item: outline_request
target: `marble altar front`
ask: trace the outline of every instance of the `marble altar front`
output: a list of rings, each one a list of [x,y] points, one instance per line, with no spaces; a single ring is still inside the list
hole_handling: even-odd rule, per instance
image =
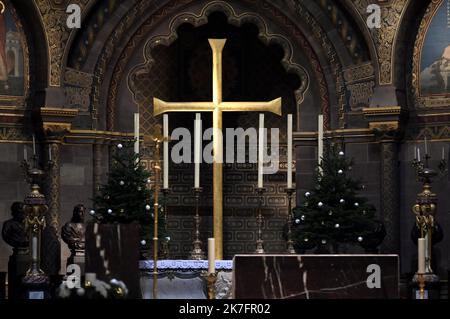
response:
[[[398,255],[236,255],[234,259],[233,272],[233,292],[232,297],[238,299],[368,299],[375,298],[388,299],[399,298],[399,268]]]

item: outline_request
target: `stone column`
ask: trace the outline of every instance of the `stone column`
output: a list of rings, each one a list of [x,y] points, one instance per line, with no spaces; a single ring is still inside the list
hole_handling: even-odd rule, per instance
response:
[[[46,227],[43,232],[41,246],[41,258],[43,270],[49,275],[58,275],[61,265],[60,223],[60,156],[61,146],[66,135],[70,132],[73,119],[78,115],[78,110],[53,107],[42,107],[40,110],[40,115],[42,119],[44,136],[43,142],[46,144],[42,158],[44,159],[42,164],[46,174],[43,190],[49,208],[46,214]],[[57,93],[61,93],[58,89],[51,94],[46,95],[47,103],[51,97],[56,99],[49,105],[53,105],[60,100]]]
[[[93,145],[93,194],[94,196],[98,195],[101,182],[102,169],[101,167],[102,153],[103,145],[96,143],[94,144]]]
[[[386,229],[386,236],[381,246],[381,252],[386,253],[400,254],[400,192],[399,171],[398,144],[401,137],[401,123],[404,112],[400,106],[379,106],[362,109],[364,114],[369,123],[369,127],[373,132],[381,148],[380,169],[381,173],[380,188],[380,204],[381,209],[380,216]]]
[[[42,269],[49,275],[59,274],[61,262],[60,227],[60,156],[61,140],[52,138],[47,140],[46,154],[45,158],[47,159],[46,178],[44,190],[44,194],[46,197],[48,208],[46,215],[46,227],[43,232],[42,241],[42,248],[41,252],[42,256]],[[51,160],[50,157],[50,151],[51,153]]]
[[[381,154],[381,214],[386,230],[387,234],[381,247],[381,251],[384,253],[400,253],[400,212],[399,173],[398,150],[398,143],[394,140],[380,140]]]

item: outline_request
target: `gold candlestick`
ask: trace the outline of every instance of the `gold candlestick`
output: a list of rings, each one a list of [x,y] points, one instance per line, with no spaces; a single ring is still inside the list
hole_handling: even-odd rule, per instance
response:
[[[209,273],[206,278],[207,282],[207,289],[208,299],[216,299],[216,293],[215,284],[217,280],[217,273]]]
[[[288,227],[287,238],[287,253],[291,254],[295,254],[296,252],[294,248],[292,237],[292,196],[295,192],[295,188],[286,188],[286,192],[288,197],[288,204],[287,223]]]
[[[159,203],[160,181],[160,173],[161,169],[160,160],[160,145],[164,140],[163,136],[160,133],[161,129],[158,124],[155,128],[156,133],[149,137],[144,137],[144,142],[148,139],[155,143],[155,163],[153,167],[155,180],[154,187],[154,217],[153,256],[153,299],[157,299],[158,283],[157,284],[158,276],[158,270],[157,266],[158,258],[158,221]]]
[[[200,195],[202,191],[202,187],[194,187],[193,190],[195,198],[195,204],[196,206],[195,211],[195,215],[194,219],[195,223],[194,237],[193,244],[193,248],[190,255],[190,259],[195,260],[202,260],[206,259],[205,254],[202,248],[202,242],[200,239],[200,222],[201,220],[199,212],[199,205]]]
[[[262,236],[262,228],[263,224],[262,207],[263,195],[266,189],[258,187],[257,189],[258,199],[259,203],[258,204],[257,227],[258,225],[257,235],[256,248],[255,253],[259,254],[263,254],[265,253],[264,248],[264,242]]]
[[[162,192],[164,194],[164,198],[163,211],[165,219],[165,226],[164,224],[166,234],[167,234],[167,230],[168,216],[167,204],[168,196],[170,192],[170,188],[164,188],[163,187]],[[170,252],[169,245],[169,239],[166,238],[166,239],[162,241],[162,254],[163,256],[161,258],[169,259]]]
[[[420,274],[422,273],[418,274],[419,293],[419,299],[425,299],[425,279],[424,274]]]

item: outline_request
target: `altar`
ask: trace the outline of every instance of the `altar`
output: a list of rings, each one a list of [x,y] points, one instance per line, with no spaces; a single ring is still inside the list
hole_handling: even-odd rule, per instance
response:
[[[286,254],[251,254],[249,255],[236,255],[233,260],[216,260],[217,283],[216,281],[216,299],[328,299],[332,298],[343,299],[399,299],[399,268],[398,255],[308,255]],[[208,260],[160,260],[158,264],[158,299],[206,299],[206,282],[203,276],[208,268]],[[143,299],[153,299],[153,261],[140,261],[140,284]]]
[[[159,260],[157,264],[158,277],[157,281],[157,299],[207,299],[206,290],[206,282],[203,277],[206,273],[208,268],[208,260]],[[216,299],[227,299],[231,298],[231,291],[233,260],[216,260],[215,267],[217,273],[216,294]],[[154,264],[153,260],[140,261],[139,267],[140,271],[140,283],[142,299],[153,299],[153,284],[154,280],[153,271]]]

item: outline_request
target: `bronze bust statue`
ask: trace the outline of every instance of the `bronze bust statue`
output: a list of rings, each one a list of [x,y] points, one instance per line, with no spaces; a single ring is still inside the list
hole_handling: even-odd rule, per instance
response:
[[[9,245],[13,247],[14,254],[19,253],[27,253],[29,245],[29,241],[27,232],[25,229],[25,225],[24,221],[26,216],[23,209],[24,205],[22,202],[14,202],[11,207],[11,212],[12,218],[4,222],[2,230],[2,237],[5,242]]]
[[[62,229],[62,237],[63,241],[67,244],[73,256],[84,256],[85,242],[85,234],[84,217],[86,209],[83,205],[80,204],[74,207],[73,214],[71,221],[65,224]]]

